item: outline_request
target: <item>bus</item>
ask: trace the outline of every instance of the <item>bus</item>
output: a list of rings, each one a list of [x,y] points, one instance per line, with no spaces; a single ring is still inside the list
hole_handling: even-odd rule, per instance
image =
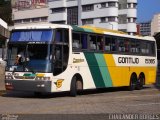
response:
[[[123,32],[111,30],[89,26],[76,26],[56,24],[48,24],[36,24],[24,25],[16,26],[12,27],[10,38],[8,44],[7,59],[7,63],[5,73],[5,86],[6,90],[15,91],[30,91],[36,93],[45,93],[69,91],[71,96],[76,96],[78,92],[88,89],[93,89],[113,87],[118,87],[127,86],[131,90],[138,89],[142,89],[144,85],[151,84],[155,83],[156,79],[157,59],[156,46],[156,42],[154,38],[150,37],[134,36],[128,35]],[[24,58],[18,61],[18,65],[15,61],[17,60],[17,55],[24,49]]]

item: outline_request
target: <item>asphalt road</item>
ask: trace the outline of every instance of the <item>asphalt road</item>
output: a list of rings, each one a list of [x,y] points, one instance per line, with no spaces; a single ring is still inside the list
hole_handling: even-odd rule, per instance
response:
[[[1,90],[0,101],[0,113],[3,114],[9,113],[10,114],[95,114],[116,113],[148,113],[146,114],[153,113],[160,113],[160,91],[152,86],[150,87],[146,87],[146,88],[142,90],[128,91],[124,88],[112,89],[92,90],[83,92],[84,93],[76,97],[72,97],[68,96],[68,93],[60,93],[43,95],[39,97],[34,96],[34,94],[30,93],[16,92],[12,92],[6,93],[5,91]]]

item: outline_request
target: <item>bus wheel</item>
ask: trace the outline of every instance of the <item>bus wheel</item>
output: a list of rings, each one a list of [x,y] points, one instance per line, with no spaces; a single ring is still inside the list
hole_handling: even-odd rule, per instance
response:
[[[74,76],[72,80],[70,92],[70,94],[73,98],[74,97],[78,94],[76,93],[83,90],[83,85],[82,80],[78,77]]]
[[[142,75],[140,75],[138,80],[137,83],[136,88],[139,90],[143,89],[144,80],[144,76]]]
[[[130,90],[131,91],[135,90],[136,85],[137,81],[137,77],[136,74],[132,74],[130,81],[129,91]]]

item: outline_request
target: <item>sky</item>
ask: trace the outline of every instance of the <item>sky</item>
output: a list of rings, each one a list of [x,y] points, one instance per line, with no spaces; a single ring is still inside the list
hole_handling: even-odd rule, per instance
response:
[[[160,13],[160,0],[137,0],[138,4],[137,13],[137,19],[138,17],[137,21],[139,22],[143,22],[150,21],[153,17],[154,14],[159,13]]]

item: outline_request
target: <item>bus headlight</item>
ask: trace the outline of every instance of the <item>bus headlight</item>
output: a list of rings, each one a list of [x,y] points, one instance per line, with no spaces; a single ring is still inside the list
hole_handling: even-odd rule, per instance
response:
[[[36,77],[35,81],[36,80],[42,80],[49,81],[50,79],[50,77]]]

